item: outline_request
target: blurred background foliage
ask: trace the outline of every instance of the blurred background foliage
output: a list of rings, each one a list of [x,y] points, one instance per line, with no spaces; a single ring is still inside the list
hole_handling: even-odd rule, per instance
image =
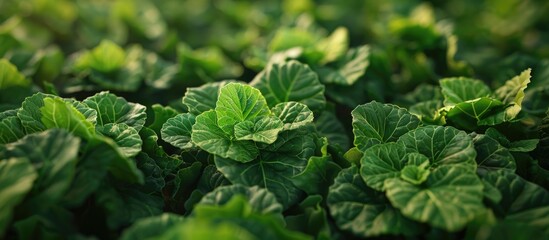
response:
[[[327,94],[335,103],[351,107],[372,100],[395,102],[406,105],[405,94],[424,84],[435,84],[441,77],[458,76],[472,76],[486,81],[494,87],[528,67],[533,68],[534,78],[542,79],[534,82],[540,86],[547,82],[549,62],[549,2],[542,0],[483,0],[417,1],[409,0],[365,1],[343,0],[337,1],[311,0],[259,1],[206,0],[116,0],[0,0],[0,57],[10,60],[26,78],[34,81],[33,90],[83,98],[99,90],[110,90],[129,99],[147,104],[162,103],[184,110],[179,102],[187,87],[225,79],[237,79],[249,82],[260,70],[273,61],[295,58],[310,65],[321,74],[339,54],[335,49],[332,60],[322,48],[332,48],[339,44],[341,52],[351,48],[367,45],[369,65],[365,74],[356,81],[344,84],[327,84]],[[94,63],[87,63],[88,52],[108,51],[110,55],[97,57],[112,58],[111,50],[99,49],[108,45],[118,48],[123,63],[110,69],[94,68]]]

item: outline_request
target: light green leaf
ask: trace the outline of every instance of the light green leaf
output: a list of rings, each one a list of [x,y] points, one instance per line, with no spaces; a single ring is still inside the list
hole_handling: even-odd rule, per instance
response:
[[[444,125],[444,120],[442,116],[438,110],[443,107],[443,102],[439,100],[430,100],[428,101],[419,102],[409,107],[409,112],[417,116],[421,119],[422,122],[437,125]]]
[[[44,103],[43,99],[47,97],[55,97],[51,95],[40,93],[35,94],[26,98],[22,104],[22,107],[18,111],[17,115],[20,119],[23,126],[28,134],[43,131],[47,129],[45,125],[42,123],[41,119],[42,117],[40,108],[44,107]]]
[[[301,103],[295,102],[283,102],[285,103],[280,103],[275,106],[271,109],[272,113],[280,119],[284,123],[283,130],[291,130],[299,128],[307,124],[312,122],[314,117],[312,111],[305,105]]]
[[[47,97],[43,99],[44,106],[40,108],[41,120],[46,128],[60,128],[65,129],[78,136],[88,139],[92,138],[95,134],[95,130],[94,125],[86,120],[85,116],[69,103],[60,98],[53,98]]]
[[[243,141],[233,140],[231,136],[226,133],[218,126],[217,121],[218,118],[214,110],[209,110],[196,117],[196,122],[192,127],[192,131],[191,138],[192,142],[202,149],[212,154],[214,154],[224,158],[229,158],[241,162],[248,162],[253,160],[258,156],[259,152],[253,141]]]
[[[198,204],[203,205],[215,205],[217,206],[224,205],[230,201],[234,196],[239,195],[243,196],[247,200],[249,205],[253,211],[259,214],[270,214],[279,217],[282,222],[282,205],[278,203],[274,195],[265,189],[256,186],[248,187],[238,184],[234,185],[219,187],[205,195]]]
[[[433,168],[446,164],[459,164],[463,163],[469,166],[473,169],[476,169],[476,164],[475,160],[476,154],[472,139],[468,134],[452,127],[434,126],[423,126],[409,132],[399,138],[398,143],[404,144],[406,147],[408,152],[416,152],[427,156]]]
[[[4,94],[9,94],[4,90],[8,90],[14,87],[29,87],[32,83],[23,76],[17,69],[14,65],[7,60],[2,58],[0,61],[0,92]]]
[[[473,139],[474,144],[477,155],[476,159],[478,166],[477,172],[482,175],[486,171],[493,171],[501,169],[508,171],[514,172],[516,169],[516,165],[515,160],[508,149],[504,147],[497,141],[487,135],[477,134]]]
[[[161,132],[161,136],[163,140],[169,143],[174,146],[184,150],[188,150],[195,147],[194,143],[191,141],[192,127],[196,123],[196,118],[193,114],[189,113],[183,113],[175,116],[167,120],[162,127]]]
[[[320,67],[318,71],[321,82],[328,84],[336,84],[340,85],[349,86],[353,85],[358,79],[364,75],[369,65],[369,60],[370,50],[369,46],[365,45],[359,47],[350,49],[345,55],[332,64],[325,67]]]
[[[433,170],[425,183],[419,186],[397,178],[389,179],[385,182],[387,195],[393,206],[399,209],[403,215],[415,220],[429,224],[434,227],[440,228],[452,232],[460,230],[480,212],[485,210],[482,202],[483,196],[483,185],[481,181],[474,172],[469,167],[462,164],[454,164],[452,165],[443,165]]]
[[[25,201],[25,209],[31,212],[44,210],[56,203],[64,196],[71,184],[76,171],[77,157],[78,151],[80,144],[80,139],[76,137],[64,130],[58,129],[52,129],[40,133],[30,134],[16,142],[6,145],[3,155],[0,159],[9,157],[26,158],[32,163],[38,174],[38,177],[34,184],[31,192]]]
[[[13,209],[16,206],[20,203],[33,186],[33,183],[38,176],[32,164],[25,158],[10,158],[0,161],[0,196],[3,196],[0,199],[0,236],[3,236],[11,221]]]
[[[215,111],[217,115],[217,124],[224,132],[231,136],[234,136],[234,128],[236,124],[247,120],[251,120],[257,117],[268,116],[270,113],[267,103],[259,90],[252,87],[251,86],[238,83],[230,83],[221,88],[219,97],[216,104]]]
[[[349,44],[349,33],[347,28],[343,27],[339,27],[333,31],[327,38],[323,39],[316,44],[316,49],[323,52],[324,56],[320,62],[320,64],[324,64],[333,61],[337,59],[346,52]]]
[[[277,117],[273,116],[264,116],[262,117],[257,117],[251,120],[247,120],[234,125],[234,134],[237,140],[251,140],[255,142],[258,142],[270,144],[276,141],[279,132],[282,131],[284,123]]]
[[[207,220],[213,222],[229,222],[234,223],[242,227],[259,239],[272,240],[282,239],[295,240],[310,239],[309,236],[302,233],[291,231],[284,228],[284,222],[275,214],[262,214],[254,212],[251,205],[250,205],[245,197],[241,195],[235,195],[225,204],[220,206],[199,204],[195,207],[194,212],[195,219],[200,220]]]
[[[110,138],[114,140],[121,152],[125,157],[132,157],[137,155],[141,151],[141,147],[143,143],[139,135],[138,131],[124,123],[115,124],[109,123],[102,126],[97,126],[96,130],[102,135]]]
[[[272,144],[261,150],[259,156],[251,162],[243,163],[224,158],[216,157],[215,163],[219,170],[230,181],[234,184],[242,184],[246,186],[252,186],[257,185],[268,190],[274,194],[279,202],[283,205],[285,209],[297,202],[301,193],[301,191],[292,183],[291,178],[300,173],[304,170],[309,159],[314,153],[316,146],[313,136],[310,133],[310,129],[297,129],[299,130],[285,131],[280,133],[278,139]]]
[[[316,40],[314,36],[309,32],[301,29],[295,28],[279,28],[276,32],[273,38],[269,44],[268,49],[271,53],[277,52],[295,47],[307,47],[314,46]]]
[[[203,112],[213,109],[215,109],[217,100],[220,93],[221,88],[230,83],[235,81],[230,80],[226,81],[207,83],[198,87],[193,87],[187,88],[185,95],[182,100],[183,104],[188,107],[187,108],[189,112],[197,116]]]
[[[495,91],[495,95],[505,104],[514,104],[505,110],[505,119],[508,120],[514,119],[518,114],[520,112],[523,99],[525,95],[524,91],[527,87],[530,82],[531,76],[531,69],[525,69],[520,75],[516,76],[509,80],[502,86]]]
[[[89,67],[98,71],[107,73],[120,68],[125,64],[126,58],[126,54],[124,50],[119,46],[115,43],[109,40],[102,40],[101,43],[88,53],[90,55],[84,57],[87,58]]]
[[[342,170],[336,178],[334,183],[330,188],[327,200],[330,212],[336,223],[339,228],[349,231],[360,237],[369,237],[389,234],[411,236],[415,235],[422,231],[421,225],[403,216],[397,209],[393,208],[383,193],[374,190],[365,185],[357,167],[355,166]]]
[[[365,151],[360,161],[360,174],[367,186],[378,191],[385,191],[384,184],[386,179],[397,178],[399,177],[408,160],[406,156],[407,154],[406,148],[404,145],[395,143],[376,144]]]
[[[401,173],[400,177],[404,180],[415,185],[419,185],[426,181],[430,173],[429,169],[427,167],[429,166],[406,165],[401,171]]]
[[[479,80],[461,77],[457,78],[449,78],[441,79],[439,82],[442,89],[442,93],[444,97],[444,106],[451,106],[467,101],[477,99],[477,98],[488,97],[492,95],[490,88],[483,82]]]
[[[324,108],[326,101],[324,95],[324,86],[319,82],[317,74],[306,65],[293,60],[285,63],[270,65],[263,71],[258,74],[250,84],[261,91],[270,107],[273,107],[279,103],[292,101],[299,102],[306,105],[313,112],[318,111]]]
[[[353,120],[353,132],[355,136],[354,141],[355,146],[357,146],[359,150],[364,151],[370,147],[377,144],[396,141],[400,136],[411,130],[416,128],[420,125],[420,121],[418,118],[407,112],[407,110],[394,105],[378,103],[379,102],[372,101],[372,102],[362,105],[357,106],[352,112]]]
[[[134,223],[129,227],[125,229],[120,238],[120,240],[149,239],[154,239],[159,237],[178,224],[182,223],[186,220],[183,216],[172,213],[163,213],[163,214],[156,216],[145,218],[140,219]]]
[[[163,240],[186,239],[212,239],[235,240],[258,240],[264,238],[256,237],[249,232],[244,228],[231,221],[220,221],[216,222],[207,220],[188,219],[181,224],[177,224],[164,232],[160,233],[159,236],[155,236],[151,239]]]
[[[65,99],[67,98],[63,99],[63,100],[70,103],[81,113],[85,116],[87,121],[95,125],[97,121],[97,112],[96,110],[89,107],[85,104],[81,102],[74,99]]]
[[[83,100],[83,103],[96,110],[98,114],[97,119],[97,124],[101,126],[110,123],[124,123],[131,127],[135,128],[139,132],[144,125],[147,116],[146,113],[146,107],[136,103],[131,103],[122,98],[108,92],[101,92]]]

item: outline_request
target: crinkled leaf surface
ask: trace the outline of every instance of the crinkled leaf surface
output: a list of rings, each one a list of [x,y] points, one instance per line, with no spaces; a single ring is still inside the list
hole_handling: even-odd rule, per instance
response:
[[[268,190],[274,194],[279,202],[283,205],[285,209],[297,202],[302,192],[292,183],[291,178],[303,171],[307,164],[308,159],[314,154],[316,146],[313,136],[309,134],[308,129],[285,131],[279,134],[278,139],[272,144],[261,150],[259,156],[251,162],[243,163],[224,158],[216,157],[215,163],[219,170],[234,184],[242,184],[246,186],[252,186],[257,185]]]
[[[83,100],[83,103],[96,110],[98,115],[97,118],[97,125],[104,125],[110,123],[124,123],[131,127],[135,128],[138,132],[144,126],[147,115],[145,111],[146,107],[140,104],[127,102],[124,98],[120,97],[108,92],[101,92]]]
[[[314,117],[312,111],[305,105],[301,103],[297,102],[284,102],[278,104],[271,109],[272,113],[282,121],[284,125],[283,126],[284,130],[291,130],[296,129],[305,125],[312,122]]]
[[[279,132],[283,130],[284,123],[277,117],[273,116],[265,116],[263,117],[257,117],[251,120],[247,120],[234,125],[234,134],[237,140],[251,140],[255,142],[258,142],[270,144],[276,141]]]
[[[392,207],[390,202],[383,193],[370,188],[364,183],[357,167],[355,166],[342,170],[336,178],[334,183],[330,188],[327,201],[330,212],[336,223],[341,229],[349,231],[360,237],[369,237],[389,234],[392,235],[415,235],[421,231],[421,226],[417,223],[405,217],[396,209]]]
[[[479,80],[461,77],[457,78],[451,78],[441,79],[439,82],[442,89],[442,93],[444,97],[444,102],[445,106],[451,106],[467,101],[477,99],[477,98],[488,97],[492,94],[490,88],[483,82]]]
[[[154,117],[152,123],[150,123],[147,127],[153,130],[159,135],[161,134],[161,129],[163,125],[169,119],[176,116],[179,112],[175,109],[171,107],[167,106],[163,106],[159,104],[153,104],[151,107],[154,113]]]
[[[168,119],[163,125],[161,131],[161,136],[163,140],[169,143],[174,146],[184,150],[191,149],[195,146],[191,140],[192,128],[196,121],[196,117],[190,113],[182,113]]]
[[[378,102],[373,101],[371,102],[357,107],[352,111],[353,121],[353,132],[355,136],[354,141],[355,146],[357,146],[359,150],[363,151],[376,144],[396,141],[401,136],[411,130],[417,128],[420,124],[420,120],[415,116],[411,114],[405,109],[395,105],[378,103]]]
[[[387,195],[393,206],[399,209],[405,216],[418,221],[428,223],[432,226],[453,232],[462,229],[468,222],[472,220],[477,213],[484,210],[485,208],[482,202],[483,196],[483,184],[474,171],[462,164],[453,164],[451,165],[444,165],[433,170],[424,184],[419,186],[400,179],[388,179],[385,184]]]
[[[217,100],[220,93],[220,89],[229,83],[234,81],[226,81],[207,83],[199,87],[195,87],[187,88],[185,95],[182,100],[183,104],[188,107],[187,108],[189,112],[195,115],[199,115],[203,112],[213,109],[215,109]]]
[[[252,82],[251,85],[259,89],[264,96],[269,106],[273,107],[279,103],[293,101],[305,104],[308,108],[314,112],[323,109],[326,101],[324,95],[324,87],[320,82],[316,73],[306,65],[293,60],[285,63],[270,65],[262,72],[257,75]]]
[[[457,104],[446,108],[442,108],[441,111],[444,111],[447,119],[457,126],[458,126],[467,130],[475,130],[478,125],[482,125],[487,119],[491,119],[499,114],[504,112],[505,107],[503,103],[496,99],[485,97],[475,99],[463,102]]]
[[[78,136],[88,139],[95,135],[95,129],[94,125],[86,120],[85,116],[69,103],[60,98],[51,98],[47,97],[43,99],[44,106],[40,108],[42,122],[46,128],[60,128],[65,129]]]
[[[236,124],[248,120],[252,120],[258,117],[268,116],[270,113],[267,103],[259,90],[252,87],[251,86],[238,83],[230,83],[220,89],[220,94],[216,104],[215,110],[217,119],[217,125],[228,135],[234,135],[234,128]]]
[[[486,171],[493,171],[497,170],[502,169],[513,172],[516,170],[516,165],[515,160],[508,149],[502,146],[499,142],[487,135],[478,134],[473,139],[476,152],[477,152],[476,160],[478,165],[477,171],[481,174]]]
[[[140,151],[143,143],[141,139],[137,130],[123,123],[115,124],[109,123],[102,126],[97,126],[96,129],[101,135],[108,137],[114,140],[120,150],[125,157],[132,157],[137,155]]]
[[[504,85],[497,89],[496,88],[495,95],[504,103],[510,103],[514,105],[506,109],[506,119],[512,119],[520,112],[523,99],[524,99],[525,94],[524,92],[530,82],[531,76],[531,69],[526,69],[520,74],[507,81]]]
[[[265,189],[257,186],[248,187],[238,184],[234,185],[226,186],[220,186],[204,196],[198,204],[205,205],[224,205],[230,201],[235,195],[240,195],[247,199],[248,203],[253,211],[260,214],[269,214],[278,215],[282,219],[282,205],[278,203],[274,195]]]
[[[0,144],[4,144],[16,141],[21,138],[25,136],[25,131],[17,115],[17,110],[8,110],[8,111],[0,113]]]
[[[33,183],[38,176],[38,174],[31,163],[26,158],[8,158],[0,161],[0,196],[3,196],[0,199],[0,235],[4,235],[5,231],[8,227],[12,217],[13,208],[20,203],[33,186]]]
[[[472,139],[468,134],[453,127],[433,126],[423,126],[409,132],[399,138],[398,143],[404,144],[409,152],[417,152],[427,156],[430,161],[432,167],[437,167],[444,164],[457,164],[464,163],[470,166],[474,169],[476,166],[475,158],[477,154],[474,147]]]
[[[397,178],[400,176],[400,172],[408,162],[406,157],[407,153],[406,148],[404,145],[396,143],[387,143],[375,145],[365,151],[360,161],[360,174],[367,186],[378,191],[385,191],[384,185],[385,179]]]
[[[330,156],[312,156],[309,160],[305,169],[303,172],[293,177],[292,182],[298,187],[310,195],[315,194],[323,194],[324,197],[328,188],[333,182],[333,180],[341,170],[341,167],[334,162],[332,160]]]
[[[217,116],[215,110],[209,110],[196,117],[196,122],[192,127],[192,131],[191,138],[192,142],[202,149],[212,154],[225,158],[227,158],[241,162],[248,162],[253,160],[258,156],[259,151],[255,144],[251,141],[241,141],[233,139],[218,126],[217,121]]]

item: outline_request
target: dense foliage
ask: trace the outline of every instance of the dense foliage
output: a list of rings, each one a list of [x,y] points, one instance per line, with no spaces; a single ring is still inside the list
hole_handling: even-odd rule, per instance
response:
[[[540,0],[472,1],[336,1],[288,0],[284,1],[118,0],[2,0],[0,8],[0,239],[361,239],[378,237],[392,239],[549,239],[549,17],[549,2]]]

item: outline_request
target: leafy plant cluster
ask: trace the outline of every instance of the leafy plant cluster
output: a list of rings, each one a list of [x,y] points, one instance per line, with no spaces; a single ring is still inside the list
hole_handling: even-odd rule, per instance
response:
[[[341,1],[336,5],[328,1],[167,1],[11,0],[0,2],[0,238],[12,239],[363,239],[367,238],[502,239],[549,239],[549,56],[546,26],[549,6],[545,1],[498,1],[480,6],[474,1],[407,1]]]

